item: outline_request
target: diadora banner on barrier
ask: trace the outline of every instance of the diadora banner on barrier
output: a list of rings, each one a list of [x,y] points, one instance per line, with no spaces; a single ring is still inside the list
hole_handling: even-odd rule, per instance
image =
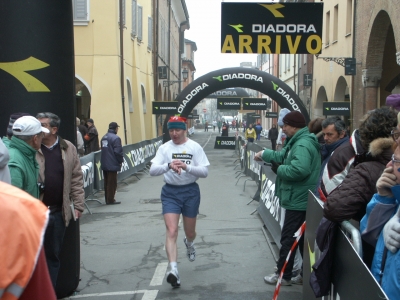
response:
[[[269,53],[281,54],[285,53],[292,54],[321,54],[322,41],[323,3],[243,3],[221,2],[221,53]]]
[[[237,138],[233,137],[217,136],[215,142],[214,149],[228,149],[235,150],[236,144],[236,139]]]
[[[144,141],[134,144],[123,146],[124,160],[120,172],[118,172],[118,181],[124,180],[130,176],[144,169],[146,166],[155,155],[158,149],[162,144],[162,137]],[[101,167],[101,151],[98,151],[80,158],[83,175],[85,194],[85,199],[97,191],[103,189],[103,175]]]
[[[18,112],[25,112],[35,116],[40,112],[53,112],[61,118],[60,136],[76,144],[76,123],[75,119],[76,101],[74,62],[74,52],[72,0],[58,1],[39,0],[28,1],[2,0],[0,6],[0,101],[1,105],[0,114],[0,128],[6,128],[11,114]]]

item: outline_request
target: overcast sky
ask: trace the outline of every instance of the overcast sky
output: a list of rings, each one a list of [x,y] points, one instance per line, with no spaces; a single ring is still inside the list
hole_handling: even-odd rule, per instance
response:
[[[256,2],[253,0],[231,0],[227,1],[219,0],[185,0],[189,15],[190,29],[185,31],[185,38],[195,42],[197,46],[197,50],[194,55],[194,63],[196,68],[195,79],[212,71],[224,68],[233,67],[239,67],[241,62],[257,62],[257,54],[239,54],[221,53],[221,2]]]

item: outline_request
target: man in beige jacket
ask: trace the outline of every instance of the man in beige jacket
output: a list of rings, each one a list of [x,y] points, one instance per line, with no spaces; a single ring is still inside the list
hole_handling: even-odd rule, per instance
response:
[[[41,187],[40,198],[43,202],[50,210],[49,222],[45,233],[44,246],[48,268],[53,285],[55,287],[60,266],[59,256],[65,231],[70,221],[80,217],[84,209],[84,200],[83,177],[79,158],[76,147],[70,142],[61,138],[57,133],[61,122],[59,117],[52,113],[47,112],[45,113],[39,113],[36,117],[41,123],[43,127],[47,128],[50,132],[45,134],[41,146],[36,156],[39,166],[39,187]]]

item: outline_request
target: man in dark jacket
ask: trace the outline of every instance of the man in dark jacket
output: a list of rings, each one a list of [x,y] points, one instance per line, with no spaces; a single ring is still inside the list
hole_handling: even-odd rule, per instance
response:
[[[305,221],[308,195],[308,190],[315,190],[320,172],[320,160],[314,158],[319,157],[319,145],[314,134],[310,134],[304,117],[299,111],[292,111],[283,118],[283,131],[290,139],[281,151],[275,151],[268,149],[258,152],[255,156],[254,160],[269,162],[272,164],[272,171],[277,174],[275,185],[275,195],[279,198],[280,204],[286,211],[281,236],[281,246],[277,268],[277,272],[264,277],[264,281],[269,284],[276,284],[290,250],[296,238],[295,233]],[[283,275],[281,285],[291,285],[292,273],[294,259],[294,255],[291,255]],[[303,254],[303,246],[304,240],[302,237],[298,244],[301,255]],[[298,247],[296,247],[291,253],[295,253]]]
[[[117,187],[117,172],[120,171],[123,160],[123,151],[121,143],[121,139],[117,135],[119,125],[115,122],[111,122],[109,125],[109,129],[107,134],[101,139],[101,167],[103,171],[104,181],[105,201],[107,205],[120,204],[121,202],[114,199]]]
[[[268,138],[271,140],[272,150],[276,151],[276,143],[278,135],[278,129],[277,129],[275,124],[273,124],[271,129],[269,130],[268,134]]]
[[[93,119],[88,119],[87,121],[88,129],[88,133],[84,136],[85,144],[85,148],[86,154],[100,150],[99,147],[99,143],[98,132],[95,126],[94,127],[94,123]]]
[[[259,121],[256,126],[254,128],[256,132],[256,140],[259,141],[260,141],[260,136],[263,129]]]

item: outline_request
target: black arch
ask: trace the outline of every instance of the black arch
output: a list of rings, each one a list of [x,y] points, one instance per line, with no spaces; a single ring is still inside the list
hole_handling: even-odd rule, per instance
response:
[[[234,87],[239,87],[248,88],[259,91],[277,102],[281,108],[286,108],[292,111],[297,110],[303,114],[308,124],[309,116],[306,108],[296,93],[285,83],[276,77],[268,73],[255,69],[239,67],[234,68],[227,68],[214,71],[200,77],[191,83],[177,96],[176,101],[178,101],[178,113],[182,116],[188,116],[196,105],[203,99],[214,92],[224,89]],[[168,136],[168,132],[164,131],[164,135]],[[168,118],[164,121],[167,122]]]

